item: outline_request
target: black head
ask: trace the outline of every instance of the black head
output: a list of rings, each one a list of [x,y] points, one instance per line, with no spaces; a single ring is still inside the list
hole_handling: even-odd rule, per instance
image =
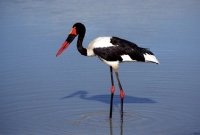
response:
[[[84,38],[85,32],[86,31],[85,26],[81,23],[75,23],[72,28],[72,29],[69,34],[66,40],[62,45],[58,52],[57,52],[56,56],[60,55],[69,45],[75,38],[78,34],[79,36],[79,38],[82,39]]]
[[[86,29],[84,25],[81,23],[78,22],[74,24],[72,28],[76,28],[76,33],[77,35],[81,34],[85,34]]]

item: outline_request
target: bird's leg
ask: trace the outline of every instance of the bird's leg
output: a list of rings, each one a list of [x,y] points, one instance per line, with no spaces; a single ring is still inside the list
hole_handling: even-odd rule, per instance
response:
[[[121,121],[123,121],[123,102],[125,94],[122,88],[119,77],[118,72],[114,72],[116,73],[116,78],[117,76],[118,83],[120,90],[121,106]]]
[[[110,106],[110,118],[112,118],[112,114],[113,100],[114,92],[115,90],[113,76],[112,67],[110,67],[111,83],[112,84],[111,89],[111,93]]]

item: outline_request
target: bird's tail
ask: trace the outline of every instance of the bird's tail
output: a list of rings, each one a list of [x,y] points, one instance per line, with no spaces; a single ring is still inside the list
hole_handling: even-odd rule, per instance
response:
[[[159,62],[155,56],[149,49],[145,48],[140,48],[142,52],[145,59],[145,62],[152,62],[158,64],[159,64]]]

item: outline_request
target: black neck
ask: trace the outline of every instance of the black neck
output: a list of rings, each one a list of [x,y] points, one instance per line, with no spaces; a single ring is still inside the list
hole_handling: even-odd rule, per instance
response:
[[[78,36],[77,47],[77,48],[80,53],[85,56],[87,56],[87,52],[86,48],[83,47],[82,44],[85,34],[85,30],[83,30],[83,32],[82,30]]]

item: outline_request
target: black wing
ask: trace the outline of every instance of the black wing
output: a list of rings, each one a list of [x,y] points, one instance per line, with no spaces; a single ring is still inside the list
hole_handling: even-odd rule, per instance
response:
[[[147,49],[138,47],[136,44],[126,40],[118,38],[119,37],[113,37],[110,39],[110,43],[114,45],[110,47],[94,48],[94,53],[100,57],[108,61],[123,61],[122,57],[120,56],[125,55],[129,55],[131,59],[138,61],[145,61],[145,59],[143,53],[154,54]]]

